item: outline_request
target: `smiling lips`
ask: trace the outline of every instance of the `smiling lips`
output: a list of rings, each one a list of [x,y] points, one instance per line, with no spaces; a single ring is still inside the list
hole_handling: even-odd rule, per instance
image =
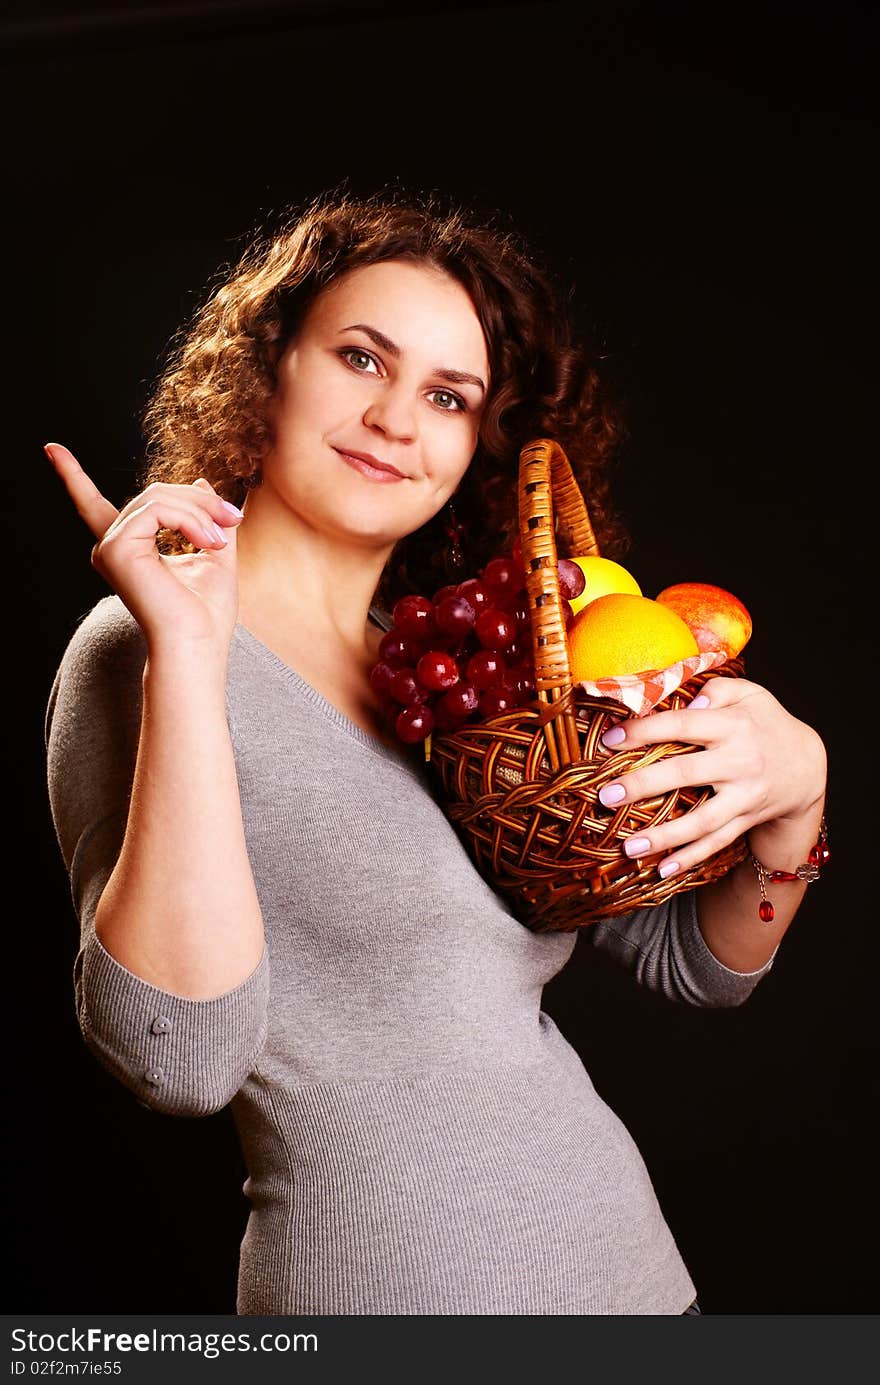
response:
[[[348,452],[336,448],[343,460],[369,479],[380,482],[395,482],[407,478],[395,468],[389,464],[383,463],[370,454],[358,452]]]

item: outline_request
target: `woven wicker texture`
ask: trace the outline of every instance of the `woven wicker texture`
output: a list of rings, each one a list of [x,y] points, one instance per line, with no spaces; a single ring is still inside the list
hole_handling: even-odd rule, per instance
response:
[[[517,919],[535,931],[568,930],[659,903],[676,893],[720,878],[747,855],[745,835],[689,871],[662,881],[655,868],[662,856],[629,859],[622,850],[625,840],[690,811],[715,793],[711,786],[689,786],[612,810],[599,803],[598,790],[614,779],[664,757],[695,752],[693,743],[672,742],[612,752],[600,744],[601,735],[624,711],[615,700],[593,697],[571,682],[570,656],[559,590],[557,536],[563,557],[599,554],[586,506],[562,447],[552,439],[531,440],[520,453],[519,519],[538,698],[530,705],[432,737],[430,752],[438,798],[483,877],[507,899]],[[654,713],[687,705],[710,677],[744,675],[742,655],[683,682],[655,706]]]

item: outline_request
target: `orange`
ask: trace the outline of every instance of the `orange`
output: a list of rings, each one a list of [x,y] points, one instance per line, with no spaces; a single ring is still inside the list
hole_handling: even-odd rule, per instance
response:
[[[593,600],[575,616],[567,632],[573,682],[638,673],[651,669],[662,669],[686,657],[700,653],[694,635],[681,617],[668,607],[643,596],[627,593],[612,593]]]
[[[572,610],[576,614],[588,604],[599,597],[607,594],[620,593],[641,594],[641,589],[633,576],[622,566],[612,560],[593,555],[571,558],[584,572],[586,583],[583,593],[571,601]]]

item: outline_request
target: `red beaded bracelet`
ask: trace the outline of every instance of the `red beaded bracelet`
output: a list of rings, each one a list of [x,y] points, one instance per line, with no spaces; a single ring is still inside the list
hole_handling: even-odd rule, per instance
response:
[[[818,842],[810,849],[807,863],[798,866],[794,872],[779,870],[769,870],[750,852],[750,859],[757,874],[761,891],[761,900],[758,911],[760,919],[765,922],[772,921],[775,915],[774,905],[767,899],[765,887],[766,882],[789,882],[800,880],[810,883],[818,879],[822,868],[831,860],[831,854],[827,844],[827,828],[824,812],[820,824]]]

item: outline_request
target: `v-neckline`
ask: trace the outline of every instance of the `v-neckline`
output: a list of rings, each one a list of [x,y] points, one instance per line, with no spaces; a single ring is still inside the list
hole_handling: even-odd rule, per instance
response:
[[[393,762],[412,773],[417,774],[421,768],[414,757],[423,749],[420,743],[410,749],[401,742],[399,746],[386,743],[361,727],[325,697],[296,670],[261,640],[244,623],[236,622],[235,632],[244,643],[265,662],[274,667],[276,671],[289,681],[330,720],[340,727],[356,740],[387,761],[390,757]],[[373,623],[386,630],[391,627],[377,616],[384,615],[389,620],[388,614],[371,607],[369,613]]]

